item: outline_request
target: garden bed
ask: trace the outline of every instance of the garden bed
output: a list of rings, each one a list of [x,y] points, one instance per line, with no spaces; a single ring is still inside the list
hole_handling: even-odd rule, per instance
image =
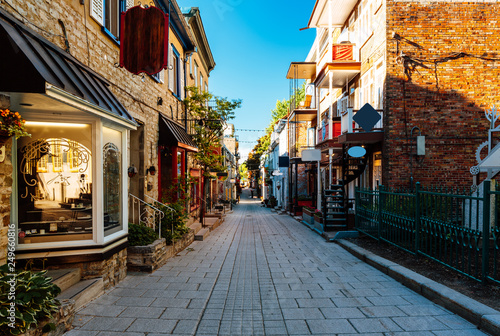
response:
[[[166,245],[166,241],[165,238],[159,239],[148,245],[144,246],[129,246],[127,249],[127,271],[152,272],[164,265],[169,258],[171,258],[191,244],[194,240],[194,232],[191,230],[182,237],[182,238],[176,241],[171,245]]]
[[[428,258],[416,256],[385,242],[379,242],[372,238],[365,236],[358,237],[347,240],[377,255],[396,263],[428,278],[444,285],[458,292],[484,304],[490,307],[500,311],[500,286],[493,284],[482,284],[439,263]]]

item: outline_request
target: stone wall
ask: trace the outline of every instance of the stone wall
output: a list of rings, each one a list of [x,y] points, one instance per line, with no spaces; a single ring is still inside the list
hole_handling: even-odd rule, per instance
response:
[[[10,223],[10,214],[11,206],[10,200],[12,189],[12,167],[11,152],[12,140],[9,139],[5,144],[5,158],[3,162],[0,162],[0,265],[6,264],[7,248],[7,238],[8,226]],[[10,102],[9,97],[0,94],[0,109],[10,108]]]
[[[164,265],[168,259],[174,257],[179,252],[183,250],[194,241],[194,231],[190,230],[183,238],[167,246],[165,238],[159,239],[147,246],[132,246],[128,247],[128,254],[127,265],[129,271],[135,271],[152,272]]]
[[[97,261],[72,263],[68,262],[57,265],[50,264],[48,268],[53,269],[80,268],[81,272],[81,276],[82,280],[102,277],[103,279],[104,290],[116,285],[126,277],[127,273],[127,248],[120,251],[103,260]]]
[[[387,48],[386,109],[384,116],[385,134],[383,170],[384,183],[393,186],[409,186],[411,173],[415,181],[427,185],[456,186],[466,187],[472,184],[472,176],[469,172],[470,167],[477,165],[474,154],[479,145],[487,139],[488,122],[483,111],[500,102],[500,54],[500,22],[497,17],[500,10],[499,2],[395,1],[388,0],[387,5]],[[426,138],[426,155],[420,159],[411,154],[416,152],[416,136],[421,133],[415,128],[411,138],[411,130],[416,126]]]
[[[78,0],[12,0],[8,2],[14,7],[31,23],[28,27],[65,50],[65,43],[61,26],[57,20],[63,21],[66,30],[70,49],[69,53],[81,62],[105,78],[110,82],[110,88],[122,104],[135,119],[145,124],[145,156],[144,169],[152,165],[157,166],[158,112],[161,112],[174,119],[184,120],[184,112],[182,101],[174,96],[168,88],[168,78],[166,73],[164,83],[159,83],[150,76],[143,76],[133,75],[123,68],[116,67],[119,61],[119,47],[117,43],[102,32],[101,26],[88,15],[90,6],[87,0],[83,6]],[[152,178],[153,189],[149,191],[145,187],[145,193],[152,197],[158,197],[158,178]],[[13,16],[22,21],[21,17],[10,7],[2,4],[2,8],[10,12]],[[175,34],[171,29],[169,35],[172,43],[179,45]],[[37,26],[56,35],[46,34],[32,25]],[[163,103],[159,106],[157,98],[162,98]],[[184,56],[182,49],[178,49],[182,59]]]

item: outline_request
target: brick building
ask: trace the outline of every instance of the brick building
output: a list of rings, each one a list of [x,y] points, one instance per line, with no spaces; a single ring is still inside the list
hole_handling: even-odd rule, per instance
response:
[[[196,149],[185,129],[186,114],[183,103],[189,55],[195,54],[195,40],[182,12],[174,0],[155,0],[154,5],[170,15],[169,25],[168,68],[155,75],[133,75],[119,66],[119,12],[134,6],[134,1],[113,1],[101,0],[83,1],[60,0],[48,2],[14,0],[0,5],[0,87],[1,107],[17,111],[27,120],[27,127],[32,136],[6,142],[6,159],[0,163],[2,235],[0,242],[0,263],[5,260],[7,224],[14,223],[17,235],[16,257],[18,261],[47,259],[46,265],[54,267],[81,267],[83,277],[103,276],[106,287],[115,284],[125,276],[127,237],[129,217],[129,193],[141,198],[159,199],[163,190],[174,179],[188,170],[186,155]],[[165,147],[176,154],[169,165],[161,165]]]
[[[321,161],[318,169],[309,173],[321,177],[321,188],[317,189],[318,196],[340,180],[344,182],[345,213],[349,212],[347,203],[354,197],[354,187],[376,188],[380,184],[392,187],[412,188],[417,181],[427,186],[469,187],[484,180],[485,173],[474,178],[469,171],[488,155],[488,146],[478,147],[488,139],[490,122],[485,116],[485,111],[498,104],[499,46],[497,39],[499,25],[495,17],[500,8],[499,1],[479,1],[465,2],[449,1],[317,0],[309,20],[308,28],[315,28],[318,33],[305,62],[292,62],[287,77],[294,81],[305,80],[313,89],[301,104],[292,106],[292,115],[300,115],[315,132],[315,147],[321,151]],[[493,147],[498,141],[498,133],[490,131]]]

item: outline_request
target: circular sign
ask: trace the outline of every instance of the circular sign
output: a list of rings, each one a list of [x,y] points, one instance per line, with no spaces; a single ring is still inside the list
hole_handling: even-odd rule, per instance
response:
[[[21,238],[24,238],[26,234],[25,233],[24,231],[20,231],[18,235],[20,239]]]
[[[358,157],[363,157],[366,153],[366,149],[360,146],[356,146],[349,148],[348,153],[351,157],[360,158]]]

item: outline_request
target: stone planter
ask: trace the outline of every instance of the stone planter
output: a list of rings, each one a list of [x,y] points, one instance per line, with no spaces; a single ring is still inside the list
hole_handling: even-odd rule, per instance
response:
[[[319,233],[322,234],[324,231],[323,221],[323,217],[316,214],[315,213],[314,218],[313,229]]]
[[[302,216],[303,220],[303,224],[304,223],[307,225],[312,227],[314,225],[314,221],[313,212],[306,208],[303,208]]]
[[[66,331],[71,329],[74,318],[75,313],[74,304],[74,300],[62,300],[61,305],[58,312],[53,315],[53,317],[48,320],[41,322],[34,328],[29,330],[24,333],[20,334],[20,336],[59,336],[63,335]],[[55,329],[50,331],[43,331],[44,327],[49,323],[55,324]]]
[[[152,272],[164,265],[167,260],[186,248],[188,246],[194,241],[194,232],[191,230],[183,236],[183,238],[173,243],[173,245],[166,245],[166,241],[164,238],[156,240],[152,244],[145,246],[129,246],[127,249],[127,267],[128,271]]]

